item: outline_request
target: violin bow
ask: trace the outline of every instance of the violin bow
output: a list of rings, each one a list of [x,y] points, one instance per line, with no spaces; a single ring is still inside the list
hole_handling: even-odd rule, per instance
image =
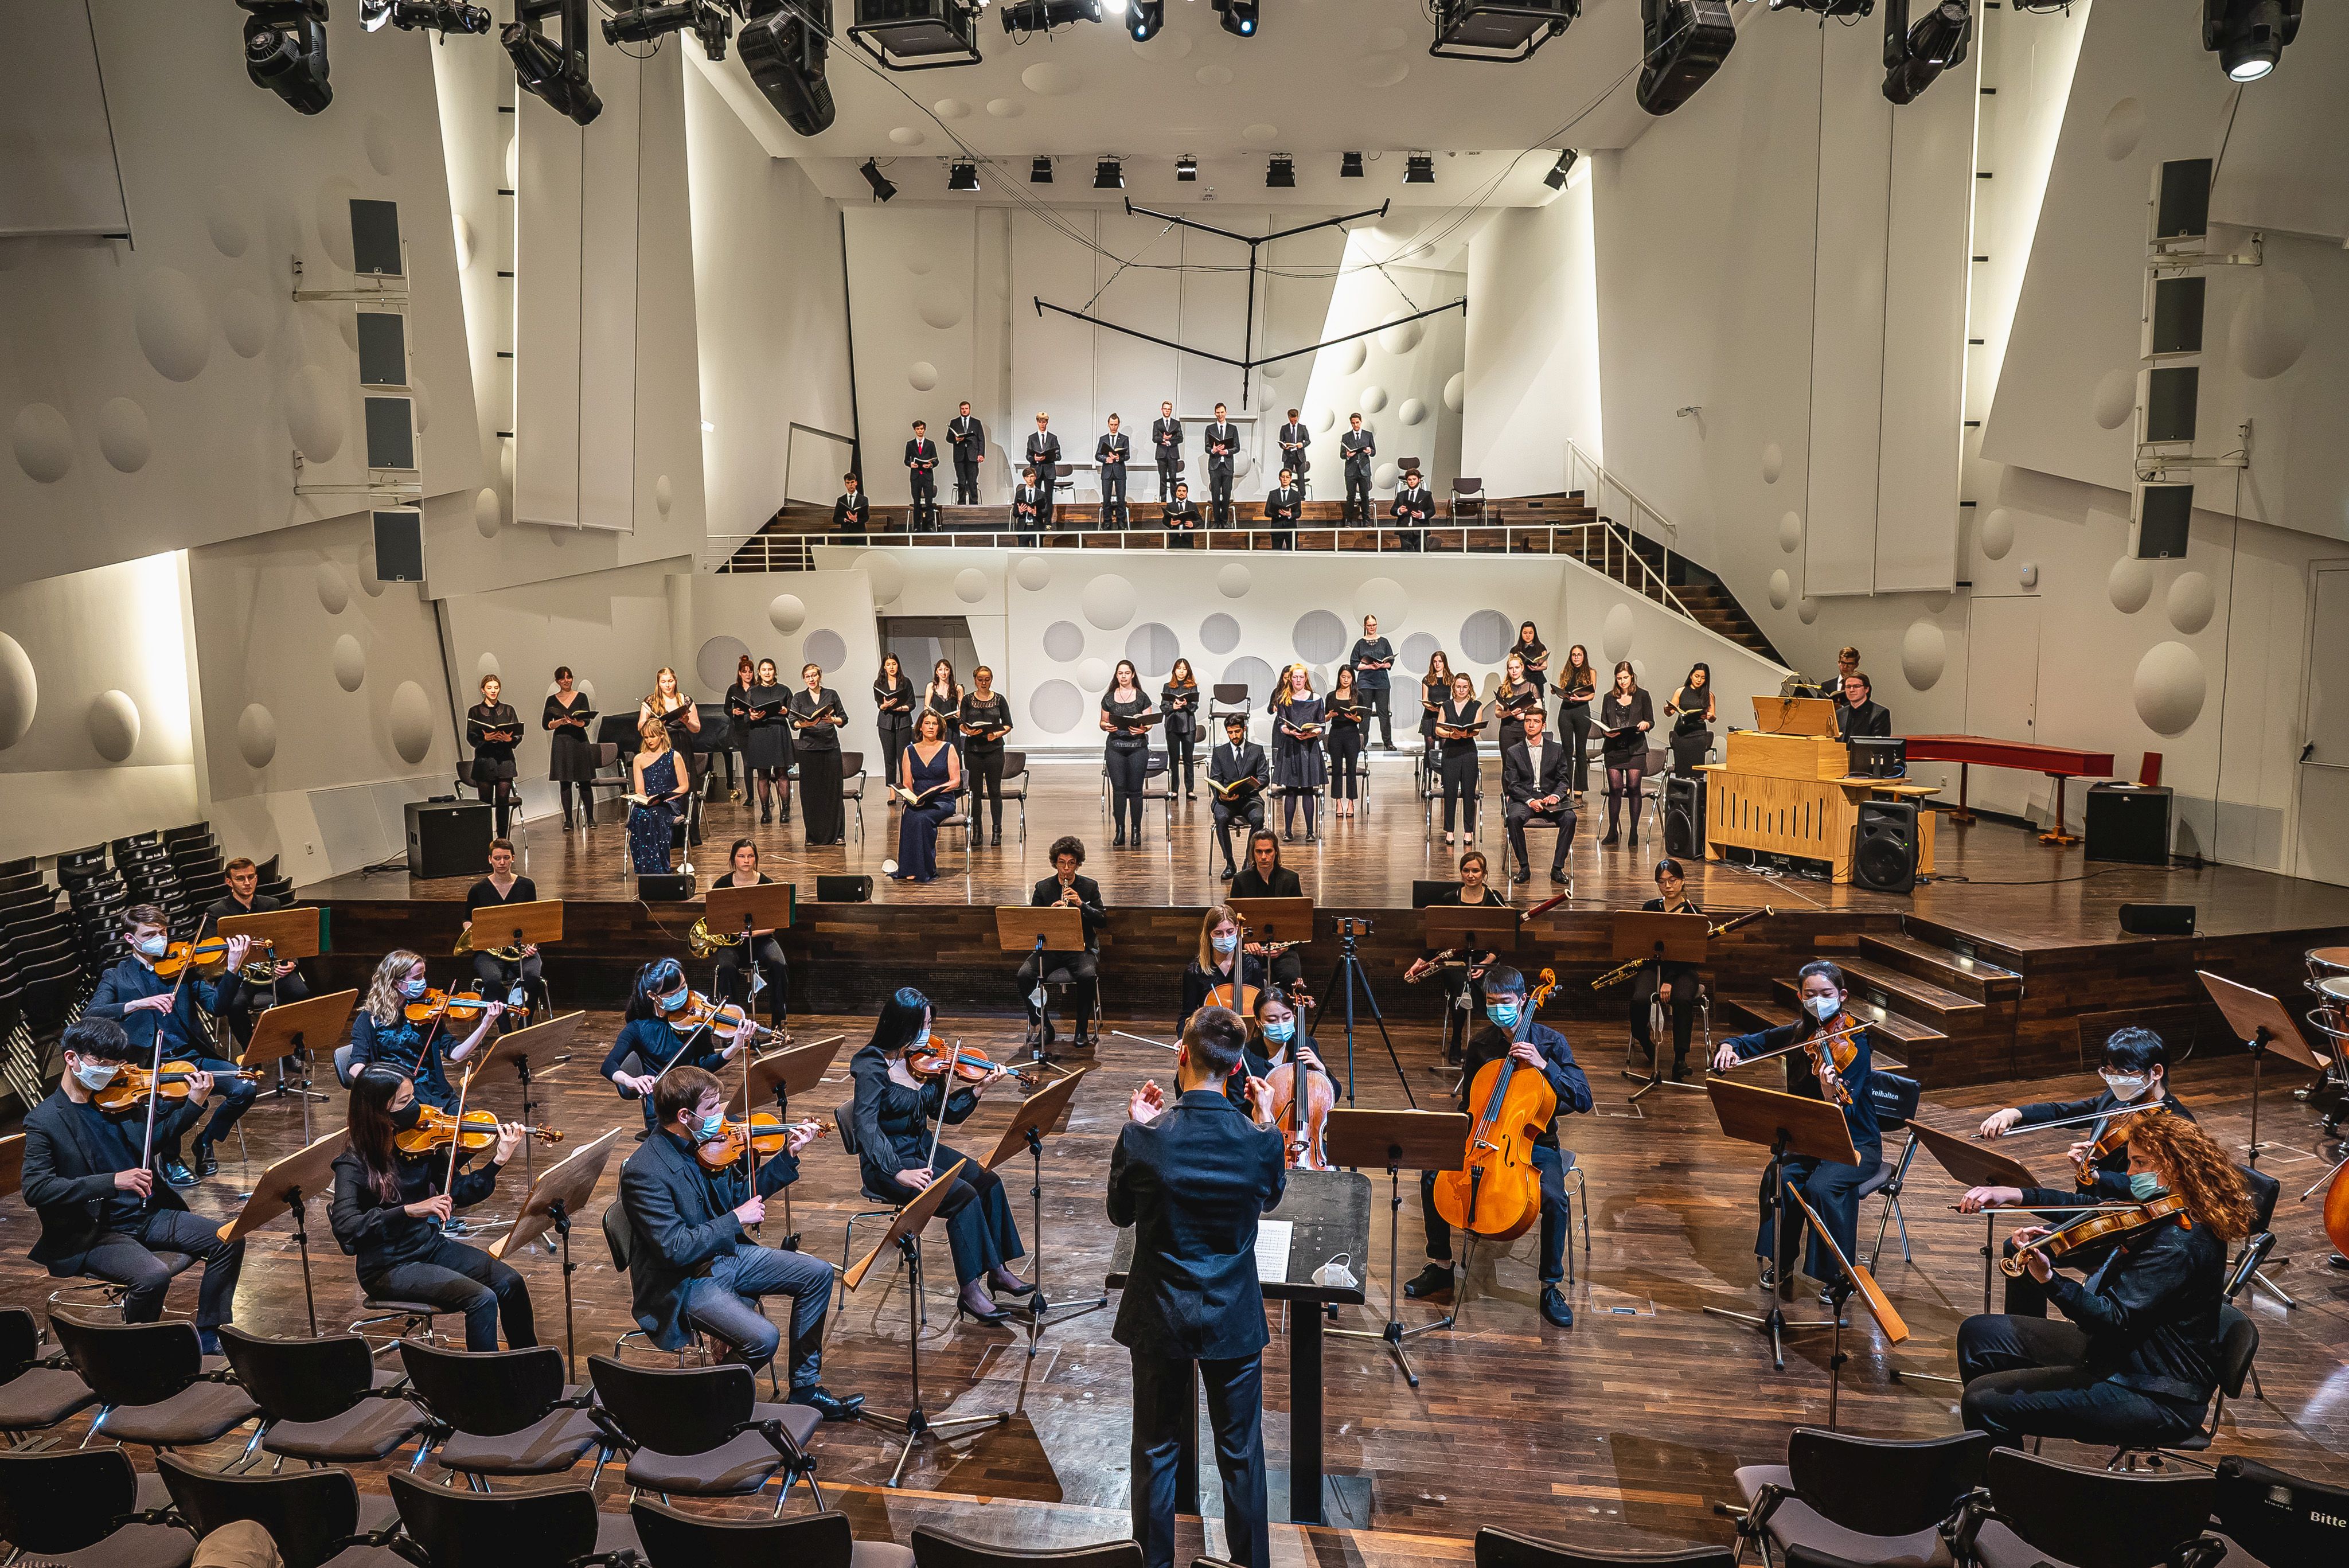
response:
[[[174,980],[169,1004],[157,1017],[150,1069],[150,1082],[143,1140],[141,1168],[151,1168],[159,1103],[160,1096],[160,1072],[163,1050],[165,1023],[177,1016],[177,1003],[188,974],[194,966],[191,940],[188,957]]]

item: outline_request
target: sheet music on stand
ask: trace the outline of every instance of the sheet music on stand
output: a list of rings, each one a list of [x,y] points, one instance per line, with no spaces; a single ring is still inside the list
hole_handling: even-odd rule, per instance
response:
[[[1259,1282],[1279,1283],[1287,1281],[1294,1231],[1294,1220],[1259,1220],[1254,1252]]]

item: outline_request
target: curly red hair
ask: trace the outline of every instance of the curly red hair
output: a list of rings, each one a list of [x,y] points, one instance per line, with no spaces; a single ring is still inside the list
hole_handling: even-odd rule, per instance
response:
[[[2184,1199],[2189,1215],[2229,1244],[2242,1241],[2252,1230],[2254,1213],[2238,1170],[2220,1144],[2196,1123],[2179,1115],[2165,1114],[2136,1117],[2127,1137],[2130,1149],[2159,1168],[2170,1191]]]

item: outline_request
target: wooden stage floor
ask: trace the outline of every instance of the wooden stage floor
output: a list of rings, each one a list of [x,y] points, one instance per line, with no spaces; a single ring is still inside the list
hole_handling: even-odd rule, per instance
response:
[[[1719,1136],[1702,1095],[1659,1092],[1629,1107],[1620,1022],[1575,1020],[1568,1027],[1599,1099],[1596,1113],[1564,1124],[1589,1179],[1590,1250],[1574,1237],[1576,1327],[1559,1332],[1537,1318],[1530,1234],[1506,1256],[1480,1262],[1465,1325],[1411,1342],[1423,1385],[1411,1390],[1376,1344],[1329,1341],[1329,1467],[1369,1477],[1376,1537],[1281,1527],[1275,1542],[1280,1563],[1460,1562],[1468,1535],[1486,1522],[1601,1546],[1725,1540],[1710,1504],[1733,1498],[1736,1466],[1782,1460],[1788,1428],[1826,1416],[1828,1336],[1795,1335],[1784,1374],[1772,1372],[1764,1340],[1700,1308],[1761,1309],[1752,1246],[1758,1152]],[[1127,1364],[1104,1311],[1051,1328],[1032,1364],[1013,1332],[959,1321],[934,1282],[923,1371],[933,1415],[1010,1410],[1013,1421],[914,1460],[905,1493],[883,1490],[895,1447],[869,1427],[826,1426],[817,1442],[823,1477],[868,1536],[896,1536],[925,1521],[989,1539],[1061,1543],[1123,1534],[1129,1406]],[[2242,1452],[2297,1472],[2349,1481],[2349,1274],[2329,1270],[2316,1207],[2291,1201],[2337,1154],[2279,1062],[2267,1074],[2261,1132],[2280,1144],[2264,1162],[2287,1188],[2275,1221],[2296,1311],[2253,1293],[2243,1303],[2260,1329],[2264,1398],[2231,1404],[2218,1451]],[[1914,1261],[1903,1261],[1895,1226],[1879,1274],[1915,1336],[1895,1351],[1855,1309],[1840,1417],[1847,1430],[1883,1437],[1945,1433],[1957,1426],[1948,1388],[1890,1382],[1890,1366],[1948,1372],[1958,1323],[1981,1306],[1980,1224],[1951,1212],[1955,1186],[1920,1156],[1905,1202]],[[1044,1165],[1050,1281],[1064,1293],[1101,1280],[1113,1239],[1101,1203],[1103,1172],[1130,1088],[1169,1065],[1153,1047],[1112,1036]],[[879,1268],[831,1325],[824,1380],[885,1410],[906,1403],[906,1306],[894,1272]],[[549,1118],[578,1137],[639,1120],[593,1072],[617,1020],[589,1014],[573,1063],[541,1082]],[[238,1322],[267,1333],[303,1333],[303,1282],[285,1221],[253,1241],[237,1305]],[[854,1165],[829,1140],[808,1155],[794,1207],[808,1249],[837,1259],[845,1214],[861,1208]],[[626,1282],[613,1271],[592,1219],[575,1231],[579,1352],[607,1352],[628,1323]],[[2248,1135],[2251,1075],[2242,1057],[2206,1047],[2177,1077],[2204,1123],[2238,1146]],[[49,1282],[25,1259],[36,1222],[20,1202],[0,1206],[0,1298],[43,1312]],[[357,1282],[313,1210],[320,1325],[336,1328],[357,1315]],[[1995,1105],[2091,1086],[2075,1076],[2003,1090],[1965,1089],[1930,1096],[1929,1115],[1967,1123]],[[243,1122],[254,1162],[290,1151],[302,1136],[298,1107],[266,1100]],[[1432,1029],[1400,1029],[1403,1072],[1423,1104],[1444,1085]],[[1268,1450],[1277,1467],[1288,1453],[1286,1351],[1277,1337],[1267,1368]],[[540,1252],[522,1259],[543,1334],[559,1337],[564,1319],[555,1261]],[[1350,1326],[1375,1328],[1389,1300],[1386,1228],[1373,1224],[1368,1307],[1349,1310]],[[1361,1054],[1363,1105],[1402,1106],[1402,1089],[1372,1035]],[[866,1016],[794,1019],[800,1035],[844,1031],[841,1066],[870,1029]],[[232,1144],[222,1175],[192,1196],[206,1215],[224,1214],[242,1174]],[[1408,1183],[1401,1231],[1404,1278],[1422,1262],[1420,1211]],[[984,1151],[1009,1112],[990,1099],[956,1141]],[[1009,1051],[1016,1024],[950,1017],[947,1029]],[[816,1114],[846,1096],[843,1069],[794,1107]],[[1032,1249],[1025,1171],[1005,1171]],[[482,1102],[512,1115],[513,1085],[490,1083]],[[483,1210],[511,1212],[521,1186],[509,1179]],[[616,1189],[616,1160],[590,1210],[597,1214]],[[316,1110],[322,1128],[340,1115],[340,1096]],[[192,1303],[193,1276],[175,1287],[174,1305]],[[2052,1164],[2052,1143],[2013,1151]],[[1864,1210],[1863,1242],[1874,1235],[1878,1203]],[[606,1481],[605,1507],[624,1507],[625,1491]],[[1406,1302],[1407,1323],[1435,1314]],[[384,1466],[361,1480],[382,1490]]]

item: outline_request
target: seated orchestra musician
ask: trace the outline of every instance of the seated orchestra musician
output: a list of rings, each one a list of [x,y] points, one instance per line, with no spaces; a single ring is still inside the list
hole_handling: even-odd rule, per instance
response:
[[[1234,878],[1228,894],[1231,898],[1299,898],[1303,895],[1299,873],[1281,865],[1279,838],[1267,826],[1258,826],[1250,833],[1247,863]],[[1282,951],[1269,956],[1268,974],[1272,981],[1293,988],[1302,980],[1302,958],[1286,946]],[[1253,940],[1246,943],[1249,952],[1266,956],[1267,950]]]
[[[829,1421],[851,1418],[863,1404],[863,1396],[834,1397],[820,1383],[823,1326],[833,1291],[833,1267],[812,1254],[762,1246],[746,1233],[764,1221],[765,1199],[798,1178],[798,1151],[817,1134],[814,1123],[792,1127],[782,1152],[760,1159],[754,1190],[745,1158],[715,1169],[702,1163],[700,1150],[724,1135],[726,1097],[719,1079],[698,1067],[679,1066],[664,1077],[651,1096],[657,1132],[629,1156],[621,1170],[618,1200],[633,1238],[629,1257],[633,1318],[657,1348],[674,1351],[688,1346],[696,1329],[729,1345],[732,1358],[755,1372],[771,1363],[781,1343],[781,1333],[758,1308],[761,1297],[790,1296],[789,1401],[816,1409]]]
[[[1453,952],[1431,952],[1415,961],[1403,974],[1406,983],[1418,983],[1433,976],[1438,981],[1447,996],[1446,1038],[1452,1039],[1450,1021],[1454,1013],[1464,1015],[1460,1039],[1474,1032],[1474,1017],[1482,1016],[1485,1002],[1484,983],[1486,973],[1498,958],[1497,951]],[[1471,848],[1460,856],[1458,885],[1430,900],[1428,907],[1507,908],[1506,896],[1488,883],[1488,859],[1482,851]],[[1456,1045],[1447,1044],[1447,1051],[1456,1051]]]
[[[1210,1002],[1210,992],[1221,989],[1215,1004],[1228,1006],[1237,1013],[1244,1013],[1246,992],[1262,988],[1266,982],[1266,961],[1259,948],[1256,952],[1246,951],[1238,912],[1226,904],[1209,907],[1203,916],[1196,950],[1183,976],[1182,1002],[1174,1030],[1179,1035],[1197,1010]]]
[[[738,940],[718,950],[715,992],[720,1000],[742,1002],[747,1010],[755,1011],[759,998],[745,994],[747,971],[755,960],[760,986],[779,1045],[791,1044],[785,1027],[788,1012],[788,962],[772,929],[753,929],[746,941]],[[730,851],[730,869],[710,883],[713,889],[773,885],[773,879],[759,870],[759,851],[751,837],[735,839]],[[740,939],[740,929],[713,934]]]
[[[129,1059],[150,1065],[159,1036],[166,1060],[191,1062],[216,1081],[217,1099],[210,1122],[195,1136],[192,1163],[182,1158],[181,1141],[196,1119],[174,1120],[168,1136],[159,1136],[157,1148],[162,1178],[172,1187],[187,1189],[219,1169],[214,1148],[257,1098],[257,1085],[238,1074],[237,1064],[218,1055],[202,1013],[232,1014],[241,1009],[246,983],[239,971],[250,946],[243,937],[230,940],[217,980],[206,980],[191,966],[164,977],[158,967],[171,950],[165,911],[151,904],[136,904],[124,910],[119,919],[129,950],[100,976],[84,1015],[112,1020],[127,1033]]]
[[[666,958],[650,961],[638,971],[623,1026],[599,1069],[625,1099],[641,1099],[648,1134],[657,1124],[654,1090],[663,1073],[690,1066],[714,1072],[730,1062],[747,1045],[756,1028],[748,1013],[724,1040],[708,1023],[680,1023],[693,995],[680,962]]]
[[[255,1019],[266,1007],[304,1000],[311,993],[295,961],[276,961],[272,980],[246,981],[237,1000],[241,1004],[224,1011],[240,1053],[250,1044]],[[221,919],[285,909],[284,901],[258,892],[257,866],[249,857],[237,857],[224,867],[225,895],[206,908],[198,937],[214,935]]]
[[[470,1057],[494,1027],[502,1004],[492,1001],[479,1002],[480,1016],[466,1037],[454,1046],[442,1047],[450,1027],[446,1013],[436,1012],[422,1022],[408,1017],[409,1006],[427,1007],[429,987],[424,959],[410,950],[394,950],[379,962],[351,1026],[352,1075],[377,1063],[411,1081],[417,1097],[440,1110],[453,1110],[459,1096],[446,1075],[446,1064],[460,1064]]]
[[[86,1014],[62,1032],[62,1074],[55,1089],[26,1114],[23,1126],[22,1197],[39,1217],[40,1233],[29,1255],[57,1278],[90,1277],[125,1286],[121,1320],[137,1324],[159,1320],[173,1270],[166,1256],[195,1256],[204,1268],[194,1323],[204,1355],[218,1354],[217,1328],[232,1320],[234,1293],[244,1257],[243,1242],[222,1241],[219,1221],[191,1214],[176,1190],[156,1184],[146,1147],[148,1098],[136,1096],[115,1111],[95,1102],[128,1068],[151,1064],[115,1020]],[[164,1100],[154,1106],[156,1146],[200,1118],[215,1085],[201,1069],[189,1081],[185,1100]]]
[[[1334,1086],[1334,1079],[1318,1054],[1311,1033],[1309,1014],[1290,993],[1276,984],[1258,989],[1246,1020],[1247,1033],[1241,1061],[1226,1083],[1226,1095],[1236,1106],[1254,1116],[1256,1108],[1246,1091],[1248,1078],[1268,1079],[1275,1069],[1294,1063]]]
[[[1566,1166],[1556,1132],[1557,1116],[1591,1111],[1595,1100],[1566,1036],[1531,1018],[1526,981],[1516,969],[1496,965],[1485,976],[1487,1024],[1468,1041],[1457,1090],[1457,1105],[1474,1118],[1482,1107],[1471,1103],[1474,1081],[1484,1065],[1506,1056],[1543,1073],[1557,1098],[1556,1111],[1537,1135],[1531,1157],[1539,1177],[1541,1194],[1540,1311],[1545,1320],[1558,1327],[1572,1327],[1573,1313],[1558,1287],[1564,1279],[1568,1211],[1564,1180]],[[1422,1175],[1422,1203],[1427,1239],[1428,1264],[1404,1286],[1405,1295],[1420,1299],[1451,1290],[1455,1286],[1450,1226],[1435,1207],[1435,1171]]]
[[[1565,866],[1578,819],[1568,785],[1571,763],[1567,746],[1547,732],[1545,713],[1537,696],[1534,705],[1524,711],[1521,743],[1506,743],[1502,746],[1504,815],[1508,840],[1518,865],[1513,879],[1520,884],[1530,879],[1530,859],[1526,845],[1526,824],[1537,820],[1556,828],[1549,879],[1556,884],[1566,883]]]
[[[465,1164],[468,1151],[460,1152],[452,1181],[450,1151],[437,1147],[414,1156],[399,1150],[395,1136],[416,1127],[424,1109],[410,1081],[388,1068],[376,1065],[356,1075],[348,1101],[348,1145],[333,1163],[335,1185],[329,1218],[335,1239],[356,1260],[358,1281],[370,1299],[430,1303],[465,1315],[467,1351],[495,1351],[499,1320],[503,1317],[508,1348],[522,1349],[537,1344],[528,1288],[513,1267],[445,1233],[457,1210],[484,1201],[528,1130],[517,1123],[501,1123],[486,1163]]]
[[[1247,739],[1247,717],[1235,712],[1223,718],[1226,742],[1214,748],[1209,760],[1208,775],[1212,794],[1211,812],[1216,842],[1224,861],[1222,880],[1234,880],[1235,864],[1230,840],[1231,823],[1244,820],[1253,831],[1265,826],[1264,793],[1270,780],[1265,750]]]
[[[854,1089],[852,1112],[864,1188],[875,1195],[908,1200],[966,1157],[934,1138],[938,1126],[965,1122],[1002,1068],[974,1081],[961,1076],[955,1063],[964,1054],[952,1043],[932,1039],[932,1007],[923,992],[903,986],[885,1002],[870,1041],[850,1060]],[[1036,1289],[1009,1267],[1026,1253],[1002,1184],[997,1175],[975,1162],[966,1164],[937,1211],[946,1225],[960,1291],[957,1312],[992,1325],[1007,1320],[994,1295],[1028,1296]],[[932,1050],[943,1058],[933,1074],[916,1074],[916,1064],[930,1062]]]
[[[481,994],[499,997],[517,1012],[511,1023],[518,1026],[532,997],[543,994],[542,961],[535,943],[512,944],[511,929],[499,930],[497,916],[480,912],[506,905],[535,902],[539,898],[533,879],[515,873],[515,849],[511,841],[501,836],[491,841],[488,853],[489,872],[467,891],[465,931],[469,934],[471,963]],[[500,950],[512,949],[516,956],[508,957]]]
[[[2101,1254],[2087,1280],[2077,1282],[2054,1271],[2044,1249],[2050,1226],[2018,1230],[2025,1269],[2067,1321],[2009,1314],[1976,1314],[1961,1323],[1958,1343],[1964,1425],[2009,1444],[2025,1438],[2055,1437],[2100,1445],[2166,1446],[2197,1431],[2220,1381],[2223,1293],[2229,1247],[2250,1234],[2254,1211],[2227,1152],[2192,1120],[2178,1116],[2144,1116],[2127,1122],[2127,1179],[2131,1199],[2146,1208],[2123,1214],[2083,1216],[2112,1239],[2088,1244]]]
[[[1651,1070],[1656,1066],[1655,1042],[1651,1031],[1651,1014],[1659,1006],[1670,1013],[1673,1036],[1672,1082],[1683,1081],[1686,1075],[1686,1064],[1702,984],[1702,972],[1696,965],[1650,960],[1642,965],[1633,981],[1630,1007],[1630,1021],[1634,1046]],[[1685,869],[1678,859],[1667,857],[1657,864],[1653,875],[1660,895],[1641,905],[1644,911],[1682,914],[1702,914],[1701,908],[1685,894]]]
[[[2132,1025],[2113,1032],[2105,1044],[2100,1071],[2105,1088],[2095,1096],[2075,1100],[2034,1103],[1994,1111],[1980,1127],[1983,1138],[2000,1138],[2044,1126],[2064,1126],[2069,1132],[2067,1156],[2075,1169],[2087,1172],[2087,1179],[2073,1189],[1979,1187],[1969,1189],[1960,1202],[1961,1212],[1974,1213],[1991,1206],[2048,1209],[2047,1220],[2059,1225],[2071,1217],[2058,1211],[2068,1206],[2129,1199],[2131,1191],[2127,1138],[2129,1127],[2147,1111],[2169,1111],[2193,1120],[2191,1110],[2168,1092],[2166,1044],[2156,1032]],[[2046,1316],[2047,1295],[2034,1275],[2027,1272],[2006,1281],[2002,1310],[2010,1315]],[[2005,1249],[2012,1256],[2017,1243],[2010,1237]],[[2069,1258],[2061,1266],[2079,1266]]]
[[[1062,905],[1081,911],[1084,944],[1083,950],[1030,952],[1015,977],[1030,1027],[1040,1027],[1042,1043],[1049,1048],[1057,1036],[1049,1012],[1033,1000],[1043,975],[1065,971],[1071,981],[1071,1004],[1075,1019],[1074,1049],[1090,1049],[1098,984],[1099,934],[1107,922],[1098,882],[1078,873],[1086,857],[1083,843],[1072,836],[1063,836],[1052,844],[1050,856],[1055,873],[1038,881],[1031,889],[1030,907]]]
[[[1881,1135],[1868,1085],[1873,1053],[1867,1033],[1847,1011],[1847,987],[1841,968],[1827,961],[1812,961],[1799,970],[1797,990],[1804,1015],[1799,1022],[1724,1040],[1714,1055],[1713,1069],[1725,1073],[1745,1059],[1782,1052],[1787,1093],[1841,1106],[1858,1161],[1856,1166],[1792,1155],[1784,1163],[1784,1175],[1824,1220],[1847,1259],[1857,1257],[1858,1188],[1881,1161]],[[1791,1261],[1795,1229],[1799,1228],[1800,1210],[1788,1204],[1798,1221],[1783,1236],[1775,1235],[1775,1193],[1766,1168],[1761,1179],[1755,1254],[1762,1261],[1761,1283],[1772,1288]],[[1804,1272],[1822,1282],[1836,1278],[1835,1264],[1816,1235],[1806,1250]],[[1848,1061],[1838,1069],[1834,1059],[1848,1045]]]

